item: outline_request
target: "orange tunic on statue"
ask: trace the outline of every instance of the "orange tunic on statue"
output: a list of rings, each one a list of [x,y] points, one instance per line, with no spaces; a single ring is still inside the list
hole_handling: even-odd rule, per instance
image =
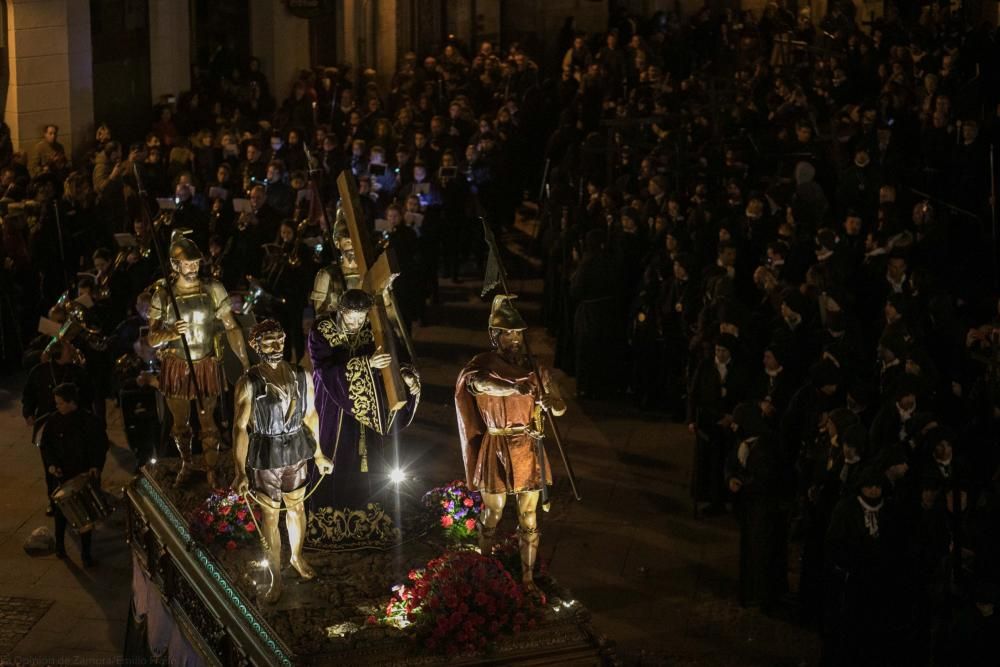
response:
[[[538,387],[538,380],[534,373],[508,363],[496,352],[488,352],[476,356],[461,372],[456,383],[455,400],[467,482],[472,488],[489,493],[516,493],[541,490],[541,473],[539,465],[537,441],[525,429],[535,430],[532,420],[535,401],[532,395],[494,396],[477,392],[471,384],[470,378],[481,371],[486,371],[492,377],[509,381],[530,381]],[[552,478],[548,460],[543,448],[546,484],[552,484]],[[514,433],[502,434],[505,429]]]

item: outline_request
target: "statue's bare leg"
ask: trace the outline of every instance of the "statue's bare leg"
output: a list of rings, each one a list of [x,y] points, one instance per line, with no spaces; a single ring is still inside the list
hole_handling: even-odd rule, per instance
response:
[[[519,529],[519,542],[522,570],[522,582],[526,591],[533,592],[538,590],[533,581],[533,571],[536,560],[540,539],[540,533],[537,527],[537,519],[536,510],[540,491],[527,491],[517,494]]]
[[[484,555],[491,555],[495,542],[497,527],[501,519],[506,500],[506,493],[492,493],[482,492],[484,507],[479,520],[479,544],[480,552]]]
[[[173,486],[178,487],[184,484],[191,476],[193,464],[192,455],[192,433],[190,423],[190,399],[174,397],[164,397],[172,417],[171,436],[178,451],[181,461],[181,467],[176,476]]]
[[[204,396],[201,401],[202,411],[198,416],[201,429],[200,436],[208,485],[214,489],[217,485],[217,477],[216,473],[220,454],[221,440],[214,416],[214,411],[217,400],[216,396]]]
[[[281,538],[279,528],[279,523],[281,502],[272,499],[258,492],[256,496],[260,503],[263,520],[262,532],[267,543],[267,548],[268,569],[271,577],[269,586],[264,596],[264,600],[269,603],[274,603],[279,599],[282,591],[281,568]]]
[[[306,512],[304,502],[306,488],[303,487],[292,492],[283,494],[286,511],[286,527],[289,539],[291,553],[290,564],[304,580],[310,580],[316,576],[316,572],[303,557],[302,552],[306,529]]]

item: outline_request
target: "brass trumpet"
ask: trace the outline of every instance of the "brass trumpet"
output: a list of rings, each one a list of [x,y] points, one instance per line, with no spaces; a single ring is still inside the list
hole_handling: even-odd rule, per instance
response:
[[[90,348],[96,351],[102,351],[107,350],[111,342],[111,337],[104,335],[99,329],[89,326],[86,322],[86,310],[79,302],[69,298],[68,290],[61,295],[56,305],[61,306],[66,313],[66,320],[56,337],[55,341],[62,341],[70,342],[78,336],[87,343]]]

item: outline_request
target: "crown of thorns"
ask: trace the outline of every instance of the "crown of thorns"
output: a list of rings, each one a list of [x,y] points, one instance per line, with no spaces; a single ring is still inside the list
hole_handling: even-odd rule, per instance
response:
[[[249,333],[249,343],[254,350],[258,351],[260,341],[268,334],[277,333],[284,335],[284,331],[280,323],[273,319],[267,319],[258,323],[252,327]]]
[[[372,308],[374,301],[371,295],[362,290],[354,288],[344,292],[339,301],[338,308],[338,312],[362,312],[366,313]]]

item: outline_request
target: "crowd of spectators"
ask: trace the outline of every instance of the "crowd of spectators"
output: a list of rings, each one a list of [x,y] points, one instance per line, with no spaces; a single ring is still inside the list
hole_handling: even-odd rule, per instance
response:
[[[534,216],[545,278],[544,322],[557,340],[556,365],[575,378],[578,398],[623,402],[687,425],[695,453],[691,492],[697,515],[706,518],[732,510],[741,525],[740,602],[820,627],[828,664],[952,664],[976,653],[994,618],[1000,562],[997,513],[1000,424],[1000,306],[997,283],[993,154],[1000,111],[1000,52],[994,32],[937,3],[889,3],[884,17],[864,25],[850,2],[831,1],[824,17],[770,3],[762,15],[704,9],[685,19],[663,12],[645,18],[613,11],[607,33],[584,35],[567,19],[555,62],[538,64],[520,45],[481,44],[472,55],[452,42],[434,55],[406,53],[387,87],[375,71],[340,65],[301,72],[285,99],[276,101],[256,59],[234,70],[201,72],[189,93],[155,106],[146,137],[121,145],[113,127],[99,126],[91,149],[71,160],[52,125],[31,152],[14,152],[6,126],[0,127],[0,181],[4,219],[0,283],[0,356],[15,364],[24,350],[54,378],[81,377],[81,402],[102,417],[114,358],[123,353],[151,357],[142,340],[150,284],[161,275],[154,242],[184,228],[207,253],[206,269],[236,295],[272,295],[268,307],[289,333],[288,353],[298,358],[313,313],[307,299],[315,271],[335,259],[329,222],[335,218],[337,176],[345,169],[356,175],[368,224],[401,263],[396,295],[407,323],[426,323],[440,277],[458,281],[483,275],[482,215],[499,231]],[[38,356],[49,338],[31,339],[42,315],[59,324],[80,311],[87,327],[75,346]],[[47,375],[36,372],[29,420],[52,408]],[[789,596],[789,570],[798,574],[797,596]],[[93,373],[73,372],[82,354]],[[538,208],[520,207],[527,191]]]
[[[741,528],[740,602],[822,628],[826,664],[973,664],[985,654],[1000,582],[998,499],[1000,475],[1000,306],[997,284],[993,156],[998,134],[1000,57],[995,30],[950,10],[947,3],[888,3],[884,17],[864,23],[851,2],[831,2],[824,17],[770,3],[762,14],[701,10],[683,22],[665,13],[643,18],[618,13],[604,35],[575,34],[568,23],[557,91],[560,117],[547,145],[548,196],[543,209],[546,324],[558,338],[556,364],[576,377],[577,397],[621,401],[687,425],[693,445],[692,501],[699,517],[734,512]],[[799,582],[789,597],[789,573]]]

